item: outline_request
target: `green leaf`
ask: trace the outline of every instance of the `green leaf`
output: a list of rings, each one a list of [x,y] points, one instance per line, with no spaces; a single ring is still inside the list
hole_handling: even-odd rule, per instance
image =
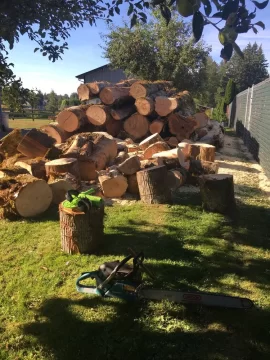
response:
[[[134,10],[134,8],[133,4],[130,3],[129,8],[127,14],[129,17],[131,15]]]
[[[145,2],[144,4],[145,8],[149,9],[150,5],[149,2]]]
[[[34,51],[34,53],[39,50],[39,48],[35,48]]]
[[[141,12],[137,13],[143,18],[146,20],[147,19],[147,15],[145,13]]]
[[[244,54],[243,53],[237,44],[235,42],[231,45],[233,45],[233,48],[238,55],[243,59],[244,59]]]
[[[259,33],[258,32],[258,30],[253,26],[252,25],[252,29],[255,34]]]
[[[255,25],[260,26],[264,31],[265,29],[265,24],[261,21],[257,21],[259,22],[255,23]]]
[[[131,28],[135,26],[137,22],[137,15],[135,14],[134,13],[131,19]]]
[[[233,49],[233,45],[231,43],[227,43],[221,51],[220,57],[224,59],[225,62],[229,61],[232,55]]]
[[[268,6],[269,0],[267,0],[265,1],[261,3],[260,3],[256,1],[252,1],[258,9],[262,10],[262,9],[266,8],[267,4]]]
[[[140,9],[141,10],[143,10],[143,7],[139,1],[138,3],[133,4],[136,5],[134,6]]]
[[[202,35],[204,27],[204,20],[203,16],[200,11],[198,11],[194,13],[192,23],[192,29],[195,42],[195,43],[199,41]]]
[[[204,4],[204,9],[206,16],[209,16],[210,15],[212,11],[212,7],[210,1],[208,0],[202,0],[203,6]]]
[[[160,7],[161,13],[163,17],[166,21],[167,26],[168,25],[170,21],[171,17],[171,13],[170,9],[166,6],[162,6]]]
[[[119,15],[120,15],[120,11],[119,7],[115,7],[115,12]]]
[[[42,56],[43,54],[43,56],[47,56],[47,52],[43,52]]]
[[[111,8],[109,11],[109,15],[113,17],[114,15],[114,10]]]
[[[237,12],[239,3],[237,0],[233,1],[230,1],[226,3],[223,9],[222,19],[224,20],[228,20],[227,19],[231,13],[236,12]]]

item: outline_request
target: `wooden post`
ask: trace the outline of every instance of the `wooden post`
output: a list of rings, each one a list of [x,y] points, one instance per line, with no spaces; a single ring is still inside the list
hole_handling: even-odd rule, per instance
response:
[[[91,207],[89,211],[85,213],[83,212],[76,212],[75,210],[63,208],[62,203],[59,206],[60,219],[61,239],[62,250],[70,254],[80,253],[81,254],[90,254],[97,250],[98,246],[101,244],[103,237],[103,230],[104,208],[103,204],[100,208]]]
[[[168,172],[166,166],[162,165],[160,166],[156,166],[137,172],[137,176],[138,184],[140,195],[141,201],[148,204],[163,203],[171,203],[171,193],[169,188],[167,185],[168,176]]]
[[[231,213],[235,209],[234,186],[233,179],[233,175],[221,174],[217,174],[213,175],[203,175],[199,177],[200,190],[202,199],[202,204],[204,209],[215,212],[224,213],[222,214]]]

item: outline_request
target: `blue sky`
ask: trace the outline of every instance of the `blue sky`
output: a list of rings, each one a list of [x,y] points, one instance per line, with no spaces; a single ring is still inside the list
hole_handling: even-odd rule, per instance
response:
[[[22,80],[25,87],[32,88],[37,88],[45,92],[50,92],[52,89],[59,94],[70,93],[76,91],[79,83],[75,76],[99,66],[106,64],[108,61],[103,58],[101,49],[102,41],[100,34],[108,31],[105,22],[99,21],[96,26],[91,27],[87,24],[83,27],[71,32],[71,36],[68,40],[69,48],[65,53],[62,60],[52,63],[38,52],[34,54],[33,51],[36,46],[34,42],[30,41],[27,36],[22,36],[19,43],[15,44],[14,49],[10,51],[9,58],[15,65],[14,71]],[[256,21],[260,20],[264,22],[266,26],[266,30],[260,29],[256,36],[252,31],[246,34],[240,34],[237,40],[238,45],[242,48],[246,46],[248,42],[256,42],[263,45],[264,52],[269,63],[270,63],[270,4],[266,9],[257,11]],[[207,25],[204,31],[204,40],[213,47],[211,55],[217,62],[221,61],[219,56],[221,48],[217,35],[217,30],[210,25]],[[114,17],[115,23],[120,26],[125,18],[123,11],[121,16]]]

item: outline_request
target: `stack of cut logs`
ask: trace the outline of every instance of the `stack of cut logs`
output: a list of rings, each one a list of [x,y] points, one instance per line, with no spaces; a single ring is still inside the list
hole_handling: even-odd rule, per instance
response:
[[[175,95],[170,82],[163,81],[153,83],[141,81],[129,80],[115,85],[102,82],[80,85],[77,91],[81,100],[95,103],[68,108],[57,115],[57,123],[49,124],[40,130],[32,129],[25,135],[19,130],[14,130],[0,141],[0,217],[10,218],[14,216],[31,217],[42,213],[53,203],[58,204],[64,200],[67,190],[74,189],[84,190],[90,187],[95,187],[97,196],[112,197],[121,197],[127,192],[138,195],[147,203],[169,203],[172,191],[185,183],[197,184],[198,176],[205,174],[216,174],[218,166],[214,161],[215,155],[215,147],[223,145],[223,130],[217,122],[209,120],[204,113],[194,114],[195,110],[193,100],[187,91]]]

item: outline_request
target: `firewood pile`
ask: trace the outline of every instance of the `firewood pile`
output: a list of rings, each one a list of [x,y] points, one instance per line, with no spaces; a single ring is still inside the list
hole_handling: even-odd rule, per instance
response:
[[[98,82],[79,85],[78,94],[83,105],[67,108],[58,114],[56,121],[37,130],[33,129],[24,135],[20,130],[16,129],[0,141],[0,218],[11,218],[15,216],[30,217],[43,213],[52,203],[58,204],[63,201],[67,191],[71,189],[83,189],[94,186],[97,195],[110,198],[121,197],[127,192],[139,196],[145,203],[166,203],[170,201],[172,191],[186,183],[198,184],[198,176],[205,174],[217,174],[218,165],[214,161],[216,148],[223,146],[223,130],[218,122],[209,120],[205,113],[195,113],[195,104],[190,94],[186,90],[178,94],[168,81],[152,82],[129,80],[116,84]]]

